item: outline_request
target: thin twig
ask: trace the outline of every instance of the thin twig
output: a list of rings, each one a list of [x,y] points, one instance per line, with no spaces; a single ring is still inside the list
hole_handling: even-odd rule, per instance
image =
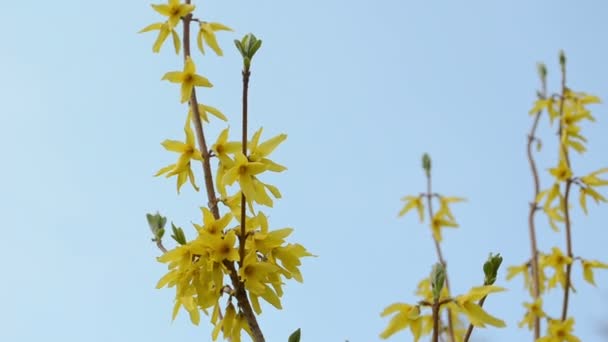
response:
[[[538,251],[536,235],[535,222],[534,217],[538,209],[537,200],[540,189],[540,182],[536,163],[533,157],[532,146],[533,142],[537,139],[535,135],[542,111],[538,111],[535,115],[534,121],[528,137],[527,150],[527,156],[533,177],[534,185],[534,196],[530,206],[528,218],[531,255],[531,268],[533,287],[533,296],[536,301],[540,296],[540,284],[538,260]],[[534,325],[534,340],[538,339],[540,336],[540,318],[535,316]],[[542,98],[546,97],[546,79],[541,76],[542,86]]]
[[[242,73],[242,81],[243,85],[242,94],[242,153],[247,159],[247,139],[248,107],[248,88],[250,73],[248,69],[244,69]],[[245,257],[245,249],[247,233],[246,232],[246,198],[244,192],[241,191],[241,233],[239,237],[239,251],[240,257],[239,266],[243,268],[243,264]]]
[[[570,179],[566,181],[564,200],[565,222],[566,237],[567,251],[568,256],[572,259],[573,257],[570,216],[568,207],[570,190],[572,183]],[[562,311],[562,321],[565,321],[567,318],[569,299],[569,290],[571,286],[571,275],[572,261],[566,267],[566,281],[564,291],[564,295]]]
[[[437,255],[440,263],[444,266],[446,274],[445,281],[446,288],[449,294],[451,294],[450,288],[447,268],[447,264],[443,256],[442,252],[441,247],[438,241],[433,234],[433,239]],[[426,195],[430,219],[432,224],[433,217],[432,198],[432,183],[430,171],[426,172],[427,178],[427,191]],[[450,341],[455,341],[454,334],[453,324],[450,310],[448,307],[447,312],[448,330],[450,338]]]
[[[559,128],[559,145],[562,150],[567,166],[570,170],[570,162],[568,148],[564,142],[562,136],[566,127],[563,127],[564,105],[566,93],[566,67],[565,62],[561,64],[561,72],[562,76],[561,85],[561,92],[559,110],[559,117],[560,121]],[[566,181],[564,193],[564,200],[563,205],[565,225],[567,252],[568,257],[573,258],[573,254],[571,230],[571,224],[569,212],[569,197],[572,180],[571,178]],[[566,279],[564,289],[562,312],[562,322],[567,319],[569,300],[569,295],[571,284],[571,274],[572,262],[566,265]]]
[[[438,342],[439,340],[439,308],[440,308],[439,304],[436,300],[435,302],[432,306],[433,329],[433,334],[432,341],[434,342]]]

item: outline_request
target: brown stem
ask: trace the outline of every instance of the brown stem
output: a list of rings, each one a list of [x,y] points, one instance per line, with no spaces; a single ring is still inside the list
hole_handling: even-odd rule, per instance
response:
[[[209,152],[206,142],[198,108],[198,103],[196,95],[196,89],[193,88],[189,104],[193,114],[193,121],[197,138],[199,145],[199,149],[203,155],[202,162],[205,184],[209,206],[215,219],[219,221],[220,217],[219,209],[217,203],[210,163]],[[234,263],[225,260],[223,264],[228,270],[231,281],[235,290],[235,296],[247,322],[251,330],[255,342],[264,342],[265,340],[250,303],[243,282],[240,280]],[[183,17],[183,35],[184,61],[191,55],[190,40],[190,24],[192,20],[192,14]],[[191,0],[186,0],[185,4],[191,4]]]
[[[570,179],[566,182],[564,198],[565,224],[566,235],[567,253],[570,258],[573,258],[572,242],[571,231],[571,225],[568,206],[570,190],[572,182]],[[566,266],[566,282],[564,290],[564,294],[562,312],[562,321],[565,321],[567,318],[569,299],[569,292],[571,281],[571,274],[572,262]]]
[[[433,234],[433,239],[436,251],[439,261],[444,267],[446,273],[445,284],[449,294],[451,294],[448,275],[447,270],[447,264],[444,258],[439,241],[438,241]],[[426,172],[427,178],[427,192],[426,196],[427,200],[427,204],[430,218],[432,224],[433,217],[432,198],[432,183],[430,171]],[[450,308],[447,309],[447,314],[448,330],[450,338],[450,341],[455,341],[453,325]]]
[[[250,74],[249,70],[243,70],[242,75],[243,88],[242,91],[242,153],[247,159],[247,134],[248,112],[248,87]],[[244,192],[241,191],[241,234],[239,237],[239,251],[240,257],[239,266],[242,268],[245,256],[245,247],[247,234],[246,231],[246,198]]]
[[[436,300],[435,302],[432,306],[433,329],[433,334],[432,341],[434,342],[438,342],[439,340],[439,308],[440,308],[439,304]]]
[[[157,247],[164,253],[167,253],[167,249],[164,246],[161,240],[159,239],[157,239],[156,242]]]
[[[467,330],[463,341],[466,342],[468,342],[474,328],[474,325],[470,323]],[[484,296],[478,303],[479,307],[483,307],[485,301],[487,297],[488,296]]]
[[[564,128],[563,125],[564,105],[566,92],[566,67],[564,62],[561,66],[562,81],[561,79],[561,91],[559,111],[560,126],[559,127],[559,138],[560,140],[559,145],[564,155],[568,168],[570,168],[570,163],[568,149],[562,138]],[[568,179],[565,185],[563,206],[565,223],[566,237],[567,253],[568,257],[573,258],[571,226],[569,211],[569,197],[572,179]],[[566,280],[564,290],[562,313],[562,322],[567,319],[571,281],[571,274],[572,262],[566,266]]]
[[[536,139],[535,135],[542,112],[539,111],[535,116],[531,130],[528,136],[527,151],[527,155],[534,182],[534,196],[530,206],[528,218],[531,256],[531,268],[533,287],[533,296],[535,300],[539,298],[540,294],[540,284],[538,260],[538,251],[534,218],[535,214],[538,209],[537,202],[537,198],[540,191],[540,183],[539,176],[535,161],[533,157],[532,147],[533,143]],[[534,321],[534,338],[536,341],[540,336],[540,318],[536,317]],[[542,77],[542,98],[546,97],[546,80]]]

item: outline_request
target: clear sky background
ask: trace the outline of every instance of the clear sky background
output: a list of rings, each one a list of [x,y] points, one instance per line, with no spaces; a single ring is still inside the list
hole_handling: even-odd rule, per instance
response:
[[[529,256],[526,219],[533,186],[525,155],[526,136],[532,121],[528,115],[538,84],[535,62],[547,62],[551,90],[556,90],[559,82],[557,56],[559,49],[567,51],[570,87],[596,94],[608,102],[608,51],[606,43],[608,3],[604,1],[286,1],[196,1],[198,17],[232,26],[236,32],[217,34],[227,56],[197,58],[199,72],[209,78],[216,87],[198,92],[205,103],[221,108],[230,118],[235,132],[239,132],[240,61],[231,41],[251,31],[265,41],[254,62],[251,86],[251,128],[263,125],[268,136],[284,132],[290,137],[274,154],[275,160],[290,167],[287,172],[265,178],[281,188],[284,196],[269,213],[272,227],[296,227],[292,238],[320,257],[303,261],[304,284],[287,283],[282,312],[266,306],[260,321],[268,341],[285,341],[290,332],[301,326],[304,341],[376,341],[389,320],[378,317],[382,308],[396,301],[413,302],[416,283],[427,274],[436,259],[430,232],[413,216],[397,219],[401,197],[425,190],[419,156],[428,151],[432,156],[435,191],[468,198],[469,202],[452,206],[461,228],[445,232],[443,248],[449,264],[453,293],[462,293],[482,281],[481,265],[490,251],[503,254],[505,266],[523,263]],[[3,1],[0,110],[0,198],[2,223],[0,245],[3,272],[0,287],[0,341],[208,341],[211,325],[192,326],[184,312],[171,324],[174,291],[154,287],[167,268],[154,260],[160,253],[151,241],[144,213],[159,210],[190,233],[189,222],[199,222],[203,195],[186,187],[177,197],[174,181],[151,176],[176,158],[159,144],[165,139],[181,139],[185,107],[179,104],[179,87],[159,80],[166,71],[181,69],[182,60],[173,53],[169,40],[159,55],[151,52],[156,33],[136,34],[141,28],[160,19],[146,1]],[[573,271],[577,292],[572,298],[572,314],[577,318],[576,333],[583,341],[603,341],[601,325],[608,319],[608,272],[596,271],[597,289],[583,282],[578,263]],[[524,312],[521,302],[527,299],[521,279],[505,282],[506,266],[497,284],[511,289],[486,301],[488,311],[508,321],[508,329],[475,330],[476,341],[529,340],[531,334],[516,327]],[[591,205],[588,218],[574,209],[574,254],[608,262],[608,207]],[[608,106],[593,106],[598,124],[583,126],[590,141],[588,154],[573,160],[575,171],[583,174],[608,165]],[[539,158],[543,170],[555,162],[554,132],[543,119],[541,133],[546,146]],[[552,233],[542,216],[537,217],[542,250],[563,245],[563,235]],[[208,134],[212,141],[224,125],[216,120]],[[557,292],[547,310],[558,315]],[[409,341],[412,335],[404,331],[391,340]],[[543,172],[543,186],[549,186],[548,173]]]

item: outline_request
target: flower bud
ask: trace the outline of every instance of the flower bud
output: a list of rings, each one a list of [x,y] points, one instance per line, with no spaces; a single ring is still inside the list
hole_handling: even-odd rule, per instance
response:
[[[492,285],[496,281],[497,275],[498,270],[502,262],[503,258],[502,258],[499,253],[493,256],[491,252],[487,260],[483,266],[484,275],[485,273],[484,285]]]
[[[432,268],[431,277],[431,281],[433,297],[434,301],[438,301],[440,297],[446,278],[446,274],[444,265],[440,263],[436,263]]]

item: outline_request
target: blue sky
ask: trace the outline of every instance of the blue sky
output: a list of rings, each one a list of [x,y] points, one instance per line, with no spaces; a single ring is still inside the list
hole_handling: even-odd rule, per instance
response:
[[[251,86],[251,128],[263,126],[268,136],[284,132],[290,137],[273,156],[290,170],[270,178],[285,195],[269,213],[272,227],[296,227],[292,238],[320,257],[304,261],[304,284],[288,283],[281,312],[267,307],[260,320],[268,341],[281,341],[301,326],[304,341],[375,341],[388,320],[378,317],[383,307],[396,301],[413,302],[416,283],[429,272],[435,258],[430,232],[413,217],[397,218],[402,196],[425,190],[419,156],[426,151],[433,157],[435,191],[470,199],[452,208],[462,227],[444,234],[453,292],[461,293],[482,280],[480,267],[489,252],[501,252],[505,265],[520,264],[529,256],[526,217],[532,189],[525,153],[525,137],[532,121],[528,115],[538,84],[535,62],[547,62],[551,89],[558,87],[557,51],[564,49],[568,55],[569,87],[608,98],[607,68],[608,52],[601,39],[608,28],[604,1],[464,1],[301,1],[195,1],[198,16],[233,27],[236,32],[219,34],[226,56],[197,58],[198,71],[212,81],[215,88],[198,93],[207,103],[223,110],[238,131],[240,64],[231,40],[251,31],[265,42],[254,62]],[[160,254],[151,241],[144,213],[159,210],[182,227],[199,220],[202,195],[186,188],[177,197],[174,180],[151,177],[161,167],[173,162],[175,156],[161,148],[160,141],[181,138],[185,107],[179,104],[179,87],[159,80],[166,71],[181,69],[181,60],[166,46],[159,55],[150,52],[155,35],[135,33],[159,18],[146,1],[66,1],[58,2],[6,2],[0,27],[4,33],[0,70],[4,85],[0,97],[0,145],[4,162],[0,172],[0,201],[3,221],[0,255],[5,267],[0,288],[0,341],[126,341],[209,340],[210,325],[192,326],[183,313],[171,324],[172,290],[153,288],[166,269],[154,259]],[[571,311],[577,319],[576,333],[583,341],[600,341],[599,329],[608,312],[600,303],[608,301],[608,272],[596,273],[597,289],[583,282],[578,266],[573,275],[578,291],[572,298]],[[529,332],[515,328],[523,313],[522,301],[527,300],[520,280],[507,283],[503,274],[498,283],[511,289],[488,299],[487,310],[507,320],[508,329],[475,330],[476,341],[510,341],[529,338]],[[592,205],[588,218],[574,209],[574,254],[606,261],[608,209]],[[588,154],[573,160],[575,170],[583,174],[608,165],[607,106],[593,107],[598,123],[583,127],[590,141]],[[538,158],[544,168],[555,162],[553,134],[544,120],[541,131],[546,147]],[[538,217],[543,250],[564,242]],[[216,121],[208,133],[212,140],[224,126]],[[410,333],[401,333],[391,340],[410,340]],[[557,313],[557,303],[546,308]]]

